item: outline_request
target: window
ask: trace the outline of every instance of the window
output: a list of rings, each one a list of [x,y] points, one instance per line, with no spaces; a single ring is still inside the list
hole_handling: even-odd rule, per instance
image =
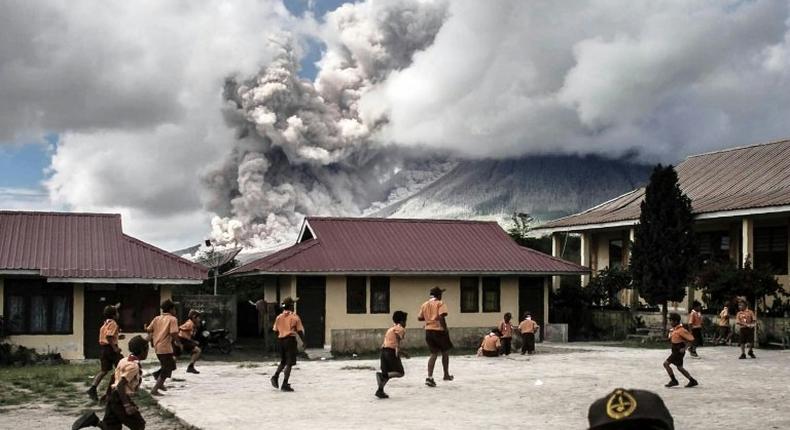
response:
[[[500,278],[496,277],[484,277],[482,282],[483,296],[483,312],[500,312]]]
[[[753,263],[755,267],[768,267],[775,274],[788,274],[788,226],[782,226],[776,227],[756,228],[754,232],[754,256]]]
[[[8,326],[7,330],[11,334],[72,334],[73,287],[69,284],[61,284],[47,285],[44,279],[7,279],[5,283],[4,298],[5,307],[4,312],[7,317]]]
[[[709,232],[697,233],[696,238],[699,251],[699,255],[702,262],[716,261],[717,262],[727,262],[730,258],[730,237],[728,231],[715,231]]]
[[[371,277],[370,280],[370,313],[389,313],[390,297],[390,281],[389,277]]]
[[[609,268],[616,269],[622,268],[623,262],[623,240],[619,239],[615,240],[609,240]]]
[[[475,313],[479,312],[479,282],[477,277],[462,277],[460,280],[461,302],[461,313]]]
[[[138,332],[156,316],[160,314],[160,292],[151,285],[117,285],[117,299],[122,305],[119,310],[119,318],[118,323],[121,329],[126,332]]]
[[[364,314],[367,312],[366,301],[366,277],[362,276],[349,276],[346,278],[347,288],[347,314]]]

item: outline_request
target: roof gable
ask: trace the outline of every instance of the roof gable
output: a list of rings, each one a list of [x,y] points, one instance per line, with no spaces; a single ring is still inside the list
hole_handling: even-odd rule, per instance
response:
[[[6,211],[0,211],[0,270],[24,270],[37,271],[42,276],[51,278],[148,279],[199,281],[207,277],[207,270],[203,267],[122,233],[120,214],[112,214]]]
[[[305,220],[316,237],[305,239],[290,247],[235,269],[232,273],[264,272],[269,273],[515,273],[582,273],[587,269],[518,245],[494,222],[444,220],[365,218],[332,218],[310,217]]]

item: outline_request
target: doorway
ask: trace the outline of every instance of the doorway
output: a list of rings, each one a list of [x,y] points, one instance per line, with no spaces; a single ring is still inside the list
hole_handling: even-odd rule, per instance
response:
[[[542,277],[519,277],[519,322],[527,310],[531,313],[532,319],[538,323],[540,327],[540,336],[541,342],[544,338],[545,321],[544,308],[545,299],[544,288],[545,279]]]
[[[323,348],[325,340],[325,318],[326,312],[325,308],[326,296],[326,278],[318,276],[298,276],[296,282],[298,300],[297,305],[297,312],[301,319],[305,329],[305,348]]]

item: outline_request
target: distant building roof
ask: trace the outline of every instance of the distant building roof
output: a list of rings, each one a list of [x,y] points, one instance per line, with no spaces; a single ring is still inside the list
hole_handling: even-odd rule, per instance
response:
[[[738,215],[734,211],[749,210],[753,212],[790,211],[790,139],[775,142],[735,148],[691,156],[677,166],[680,187],[692,200],[693,212],[700,218],[712,218]],[[640,205],[644,197],[645,188],[639,188],[588,210],[543,224],[538,230],[579,230],[623,224],[632,224],[639,220]]]
[[[249,273],[284,274],[312,273],[319,274],[344,273],[420,274],[576,274],[589,272],[587,268],[517,245],[496,222],[444,220],[366,218],[333,218],[307,217],[297,244],[228,272],[235,274]]]
[[[116,214],[0,211],[0,273],[34,272],[51,280],[70,280],[88,282],[125,282],[198,283],[207,277],[208,269],[122,233],[121,216]]]

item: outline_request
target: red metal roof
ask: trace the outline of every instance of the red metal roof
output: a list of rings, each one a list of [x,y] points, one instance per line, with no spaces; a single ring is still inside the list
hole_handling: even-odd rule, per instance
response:
[[[307,217],[306,226],[315,236],[278,252],[239,267],[231,272],[235,274],[252,272],[275,273],[469,273],[547,274],[587,273],[587,268],[517,245],[496,222],[444,220],[366,218],[335,218]]]
[[[0,211],[0,270],[26,270],[39,271],[40,275],[50,278],[98,278],[111,280],[111,278],[199,281],[207,278],[207,269],[201,266],[122,233],[121,216],[114,214]]]
[[[680,188],[691,198],[693,213],[701,214],[747,209],[755,209],[790,205],[790,139],[775,142],[723,150],[689,157],[676,167]],[[612,200],[582,212],[552,221],[541,226],[542,229],[561,228],[625,221],[639,220],[641,202],[644,198],[644,188],[639,188]]]

